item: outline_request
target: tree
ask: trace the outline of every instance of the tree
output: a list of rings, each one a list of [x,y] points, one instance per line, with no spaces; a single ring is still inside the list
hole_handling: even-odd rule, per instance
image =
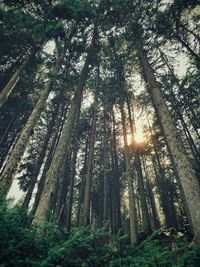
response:
[[[191,227],[195,235],[195,239],[199,239],[200,233],[200,229],[198,221],[199,216],[198,211],[200,207],[198,207],[200,202],[200,191],[199,186],[195,172],[185,152],[184,147],[178,135],[172,118],[158,85],[156,80],[151,66],[148,61],[146,53],[142,45],[142,41],[140,36],[137,32],[137,39],[135,39],[135,44],[137,49],[140,62],[143,73],[148,86],[148,90],[151,95],[153,103],[165,137],[168,147],[180,181],[180,185],[182,190],[184,194],[185,204],[189,209],[186,209],[188,218],[192,222]]]
[[[86,59],[81,73],[69,111],[68,117],[64,125],[62,135],[59,141],[56,149],[55,154],[52,160],[51,165],[46,175],[44,191],[43,192],[38,206],[35,214],[35,218],[33,222],[34,223],[47,220],[49,216],[49,206],[53,198],[55,193],[55,189],[60,172],[62,169],[62,165],[63,159],[68,149],[74,127],[74,123],[78,112],[79,112],[81,104],[83,89],[90,70],[90,65],[95,55],[96,42],[97,40],[98,16],[95,22],[92,40]]]

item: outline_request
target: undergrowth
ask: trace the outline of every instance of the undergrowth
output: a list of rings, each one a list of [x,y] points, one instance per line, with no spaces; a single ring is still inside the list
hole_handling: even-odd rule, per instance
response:
[[[154,267],[158,266],[163,267],[193,267],[200,266],[200,246],[196,246],[191,250],[188,249],[188,241],[184,236],[177,241],[178,247],[175,251],[171,251],[171,242],[156,240],[154,234],[136,247],[125,245],[119,249],[119,243],[125,243],[126,237],[119,234],[115,236],[111,236],[109,232],[104,228],[94,231],[87,227],[72,230],[69,235],[65,229],[59,228],[56,224],[50,223],[43,225],[41,229],[35,226],[31,226],[31,217],[22,209],[18,207],[12,208],[8,207],[8,203],[0,199],[0,267],[92,267]]]

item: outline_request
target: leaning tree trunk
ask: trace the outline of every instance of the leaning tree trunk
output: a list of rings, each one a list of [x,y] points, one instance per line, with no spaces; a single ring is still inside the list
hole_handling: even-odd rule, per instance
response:
[[[57,59],[57,61],[52,73],[52,77],[46,87],[43,91],[34,109],[22,131],[20,136],[13,150],[2,174],[0,178],[0,190],[4,190],[6,193],[9,190],[12,184],[17,167],[24,152],[28,141],[32,131],[44,108],[48,97],[56,78],[56,76],[60,69],[61,68],[65,53],[64,52],[65,49],[63,49],[62,53],[60,53]]]
[[[75,149],[78,145],[78,132],[77,134],[79,121],[80,116],[80,112],[78,112],[76,120],[76,125],[74,128],[73,133],[73,137],[71,141],[70,147],[66,156],[65,165],[63,169],[63,173],[60,178],[58,195],[57,199],[56,206],[54,213],[58,223],[63,226],[66,225],[67,215],[67,207],[66,205],[67,201],[67,197],[70,186],[72,174],[72,166],[74,162],[73,158],[76,149]]]
[[[28,187],[28,189],[22,205],[24,208],[28,209],[29,204],[31,199],[34,188],[37,181],[38,176],[40,172],[41,167],[44,160],[45,156],[49,141],[53,131],[53,129],[56,123],[55,120],[56,118],[59,114],[59,108],[61,105],[61,109],[63,109],[63,102],[60,106],[57,102],[54,112],[53,110],[53,112],[51,120],[48,126],[47,133],[44,138],[44,142],[41,150],[40,150],[38,158],[36,159],[36,163],[34,167],[30,183]],[[63,96],[63,92],[64,91],[63,89],[59,96]]]
[[[91,124],[91,129],[90,142],[89,149],[88,162],[86,178],[85,185],[85,189],[83,206],[82,225],[86,226],[87,225],[90,223],[90,203],[91,197],[92,177],[93,173],[94,157],[94,152],[96,133],[96,127],[97,113],[98,109],[97,108],[98,106],[97,97],[95,98],[94,107],[94,112]]]
[[[95,55],[95,51],[98,31],[97,33],[99,18],[98,15],[94,25],[93,36],[91,44],[83,67],[75,93],[68,115],[68,117],[64,125],[61,137],[58,144],[50,166],[49,170],[46,175],[45,184],[43,192],[38,206],[36,211],[35,216],[33,223],[39,223],[47,220],[49,212],[49,204],[54,197],[57,182],[60,176],[60,171],[62,168],[64,158],[68,151],[76,120],[79,111],[81,106],[82,94],[83,94],[84,86],[88,76],[90,70],[90,66]]]
[[[191,134],[186,123],[181,111],[180,106],[181,104],[176,97],[176,96],[172,88],[171,87],[170,94],[172,98],[171,103],[173,109],[177,114],[180,121],[188,143],[194,158],[196,166],[197,172],[198,174],[200,169],[199,163],[200,161],[200,154]],[[170,65],[168,60],[165,54],[159,49],[160,54],[163,61],[167,66],[171,75],[173,80],[179,89],[179,92],[183,91],[179,80],[176,76],[171,66]],[[189,103],[188,102],[185,96],[184,97],[184,101],[185,99],[187,103],[190,108],[191,108],[191,104]],[[198,119],[196,118],[196,114],[192,114],[196,119],[198,125]],[[194,125],[193,128],[195,128]]]
[[[150,95],[151,95],[155,110],[161,125],[169,151],[177,173],[179,178],[179,182],[184,195],[183,199],[186,201],[186,206],[187,216],[189,217],[192,224],[191,227],[194,233],[196,239],[200,239],[200,225],[199,221],[200,217],[200,189],[194,169],[192,167],[189,159],[182,143],[178,135],[172,118],[161,91],[157,82],[152,68],[147,58],[146,52],[142,46],[142,42],[138,34],[135,41],[140,63],[145,77]]]
[[[126,175],[128,183],[128,193],[129,201],[130,221],[130,234],[131,244],[135,244],[138,242],[137,223],[136,205],[135,200],[135,196],[133,186],[132,172],[131,167],[129,150],[127,138],[127,133],[126,126],[124,108],[122,103],[120,107],[121,112],[122,126],[123,130],[124,148],[125,159],[126,165]]]
[[[198,65],[196,66],[199,66],[200,62],[200,57],[196,52],[195,53],[193,49],[191,49],[190,45],[180,37],[180,35],[174,32],[174,34],[173,32],[175,38],[182,44],[182,46],[186,48],[190,54],[196,61]]]
[[[26,67],[27,65],[30,61],[33,56],[37,53],[38,49],[35,49],[30,55],[26,57],[26,58],[17,70],[13,75],[1,92],[0,95],[0,108],[4,105],[7,100],[9,96],[12,92],[18,82],[23,71]]]
[[[47,220],[49,208],[49,204],[54,196],[55,191],[57,182],[57,179],[59,179],[61,173],[60,172],[62,168],[63,163],[63,159],[64,159],[69,147],[70,142],[74,127],[75,121],[81,105],[82,94],[84,87],[85,82],[87,78],[89,71],[90,57],[88,56],[85,62],[75,93],[68,115],[68,117],[64,125],[62,134],[57,146],[55,153],[50,166],[49,170],[46,175],[44,191],[43,192],[38,206],[35,215],[34,222],[38,222]]]
[[[42,170],[42,174],[38,184],[37,192],[36,193],[33,206],[31,212],[34,215],[40,200],[42,192],[43,192],[45,181],[45,176],[50,166],[54,153],[56,147],[62,131],[64,122],[68,109],[68,102],[67,104],[63,102],[60,107],[59,114],[57,119],[55,123],[55,125],[48,143],[48,148],[47,146],[46,152],[44,166]]]

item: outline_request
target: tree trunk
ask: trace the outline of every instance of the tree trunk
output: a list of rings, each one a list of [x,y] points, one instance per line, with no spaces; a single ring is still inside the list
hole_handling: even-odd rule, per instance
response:
[[[52,132],[52,130],[55,125],[55,120],[58,115],[59,111],[59,104],[57,103],[50,122],[48,126],[47,133],[45,137],[44,136],[45,140],[42,148],[37,159],[36,165],[34,167],[31,180],[23,203],[22,206],[23,207],[27,209],[30,202],[35,185],[41,168],[45,155],[48,145]],[[61,96],[63,96],[63,90],[62,89]],[[62,105],[63,107],[63,104]]]
[[[159,217],[157,211],[154,195],[153,191],[152,188],[153,190],[153,185],[149,177],[148,171],[147,171],[144,159],[143,160],[143,165],[146,178],[146,182],[147,186],[148,194],[151,206],[152,213],[154,222],[155,229],[156,229],[160,228],[160,224]]]
[[[144,231],[147,236],[151,231],[151,224],[149,216],[147,203],[146,192],[144,184],[144,180],[141,166],[141,162],[138,149],[137,150],[137,145],[136,143],[135,154],[135,165],[137,173],[138,179],[138,185],[139,193],[141,201],[141,205],[143,222]],[[131,131],[132,141],[134,141],[135,127],[134,123],[132,122],[134,121],[132,118],[130,104],[128,96],[127,96],[126,100],[127,100],[128,113],[129,117],[129,122]]]
[[[199,166],[200,158],[200,154],[196,145],[191,135],[184,118],[181,111],[180,106],[181,105],[175,95],[173,91],[173,89],[171,89],[170,92],[170,94],[172,98],[171,104],[174,111],[176,112],[181,123],[187,140],[194,158],[196,162],[196,165],[197,173],[199,173]],[[173,79],[173,80],[179,89],[179,93],[183,91],[183,88],[181,86],[179,81],[170,65],[166,56],[161,50],[160,48],[159,50],[160,54],[163,61],[166,64]],[[190,108],[191,105],[186,98],[184,94],[184,99]],[[198,119],[195,116],[197,123],[198,123]],[[193,114],[194,117],[196,114]]]
[[[186,48],[191,55],[196,61],[199,67],[200,61],[200,56],[192,50],[188,43],[183,40],[177,33],[174,33],[175,38],[182,44],[182,46]]]
[[[113,125],[112,129],[111,148],[112,170],[113,177],[112,178],[113,182],[111,182],[111,186],[112,194],[111,193],[112,201],[112,221],[111,219],[112,227],[112,232],[115,234],[117,234],[119,230],[122,226],[121,219],[121,213],[120,206],[121,208],[120,193],[119,175],[118,164],[118,159],[116,141],[116,137],[115,120],[114,113],[112,110],[112,117]]]
[[[75,142],[73,154],[72,159],[71,169],[70,176],[71,176],[69,189],[69,193],[67,205],[67,214],[66,227],[68,232],[70,232],[71,225],[72,209],[73,202],[74,188],[74,181],[76,173],[76,169],[77,155],[79,147],[77,139]]]
[[[47,152],[45,156],[46,159],[44,164],[44,168],[43,168],[41,177],[39,181],[38,187],[31,213],[34,214],[35,214],[35,212],[39,203],[41,195],[43,191],[45,182],[45,176],[50,166],[55,149],[55,148],[57,144],[57,140],[59,140],[60,136],[60,131],[62,131],[62,126],[64,122],[63,116],[65,118],[66,116],[68,105],[61,105],[59,114],[60,113],[57,120],[56,121],[54,129],[51,134],[50,141],[49,139],[47,150],[46,149]],[[60,125],[60,129],[59,128],[59,124]],[[59,129],[59,130],[57,132],[57,129]]]
[[[109,162],[108,151],[108,146],[109,138],[107,121],[109,120],[109,116],[105,106],[104,108],[104,119],[103,117],[104,122],[103,145],[103,204],[103,215],[102,213],[103,224],[105,224],[108,222],[109,218],[109,190],[108,171]]]
[[[68,155],[65,161],[65,164],[63,164],[63,170],[61,173],[61,177],[57,184],[58,188],[58,190],[57,194],[54,198],[55,204],[54,202],[53,215],[55,219],[56,219],[58,224],[61,226],[66,226],[67,212],[67,205],[66,207],[67,202],[67,198],[70,186],[71,172],[72,152],[71,147],[69,152]],[[50,205],[49,208],[50,210]]]
[[[82,225],[86,226],[87,225],[90,223],[90,204],[91,196],[92,180],[94,161],[94,150],[96,134],[96,124],[98,107],[98,103],[97,96],[95,98],[93,115],[91,125],[91,129],[90,142],[89,149],[88,162],[86,178],[85,185],[85,189],[83,207],[83,212]]]
[[[86,176],[87,167],[88,155],[89,140],[87,139],[86,138],[85,149],[84,163],[83,167],[81,171],[81,175],[80,175],[82,178],[80,183],[79,194],[78,204],[77,211],[77,227],[81,226],[81,222],[82,216],[81,218],[82,213],[84,197],[85,184]]]
[[[152,98],[153,103],[165,137],[166,142],[168,146],[172,160],[175,165],[176,170],[179,178],[180,185],[184,193],[184,198],[187,203],[188,209],[185,210],[189,211],[187,215],[192,223],[191,227],[195,235],[195,239],[200,239],[200,226],[199,222],[200,214],[200,189],[194,169],[193,169],[185,151],[182,143],[177,133],[175,126],[168,108],[158,85],[151,66],[148,61],[146,53],[141,44],[139,36],[137,35],[136,45],[137,47],[140,62],[148,87],[149,92]]]
[[[77,112],[76,124],[73,131],[73,137],[66,158],[65,163],[63,167],[63,173],[60,178],[59,187],[59,193],[57,197],[54,214],[57,219],[58,223],[63,226],[67,226],[66,225],[68,213],[67,215],[67,197],[70,187],[71,189],[72,170],[73,170],[72,166],[74,163],[74,157],[77,152],[76,151],[78,148],[77,140],[78,136],[78,125],[80,116],[80,112]]]
[[[64,159],[69,147],[73,131],[77,115],[80,109],[81,105],[82,95],[84,87],[89,71],[89,67],[91,59],[91,53],[89,53],[87,57],[80,77],[71,106],[69,112],[68,117],[64,125],[62,134],[58,144],[53,158],[51,164],[50,168],[46,175],[45,184],[44,190],[41,197],[40,202],[36,211],[35,216],[33,223],[38,223],[44,221],[48,219],[49,209],[49,204],[54,196],[56,187],[57,181],[60,177],[62,167],[63,163],[63,159]]]
[[[17,70],[13,75],[1,92],[0,95],[0,108],[4,105],[7,100],[9,96],[12,92],[18,82],[23,71],[26,67],[29,62],[33,56],[37,53],[38,49],[36,49],[28,56],[26,58]]]
[[[135,200],[135,196],[133,186],[132,172],[131,168],[129,150],[127,138],[127,135],[125,117],[123,104],[121,104],[120,108],[121,112],[122,126],[123,130],[124,146],[124,150],[126,165],[126,175],[128,183],[128,192],[129,200],[130,220],[130,236],[131,244],[135,244],[138,242],[137,223],[136,205]]]
[[[138,177],[138,186],[141,202],[142,215],[144,231],[147,236],[151,231],[151,223],[150,221],[148,209],[147,202],[146,190],[144,184],[144,178],[142,173],[141,162],[140,158],[137,151],[136,150],[135,161],[135,165]]]
[[[5,168],[0,178],[0,190],[5,190],[5,192],[8,192],[12,184],[17,168],[17,167],[24,152],[31,133],[45,106],[48,97],[56,78],[56,76],[59,71],[63,61],[65,52],[63,50],[62,53],[58,56],[57,61],[52,73],[52,77],[48,84],[41,94],[41,95],[35,107],[26,124],[22,130],[21,134],[15,146],[9,159],[6,164]]]

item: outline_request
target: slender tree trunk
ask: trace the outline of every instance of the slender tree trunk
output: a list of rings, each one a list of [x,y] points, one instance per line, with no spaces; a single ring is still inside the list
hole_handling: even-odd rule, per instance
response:
[[[79,147],[78,142],[79,141],[75,141],[74,149],[72,158],[71,171],[70,187],[69,192],[67,207],[67,214],[66,227],[68,232],[70,232],[71,225],[72,211],[73,200],[74,190],[74,181],[76,173],[76,169],[77,155]]]
[[[6,138],[9,131],[12,126],[15,119],[15,115],[10,121],[7,127],[2,136],[0,140],[0,144],[4,144],[3,143]]]
[[[94,111],[92,120],[91,125],[91,129],[90,142],[89,149],[88,162],[86,178],[85,185],[85,189],[83,207],[83,212],[82,225],[86,226],[87,225],[90,223],[90,204],[91,196],[92,178],[93,174],[94,158],[94,150],[96,134],[96,124],[98,107],[97,96],[94,103]]]
[[[149,216],[147,203],[146,192],[144,184],[144,180],[141,166],[141,162],[138,149],[136,144],[135,155],[135,165],[138,177],[138,187],[141,200],[142,215],[143,221],[144,232],[148,235],[151,231],[151,224]],[[129,121],[131,132],[132,137],[132,141],[134,141],[135,127],[134,123],[133,125],[133,120],[132,118],[130,104],[128,96],[126,99],[127,100],[127,104],[129,117]]]
[[[127,138],[127,135],[125,117],[123,104],[121,104],[120,108],[121,112],[122,126],[123,130],[124,146],[124,150],[126,165],[126,175],[128,183],[128,190],[129,200],[130,220],[130,234],[131,244],[135,244],[138,242],[137,223],[136,205],[135,200],[135,196],[133,186],[132,172],[131,168],[129,150]]]
[[[141,163],[141,162],[140,158],[138,154],[136,154],[135,159],[135,165],[138,176],[138,186],[141,202],[142,215],[143,221],[143,225],[145,234],[148,235],[151,231],[151,223],[150,221],[148,209],[147,202],[146,190],[144,184],[144,180],[142,172]],[[137,151],[136,153],[138,153]]]
[[[182,44],[182,46],[186,48],[191,55],[196,61],[198,63],[198,67],[200,63],[200,56],[192,50],[188,43],[183,40],[177,33],[174,33],[175,38]]]
[[[62,52],[58,57],[57,62],[54,68],[52,75],[52,77],[48,84],[41,94],[41,95],[35,107],[26,124],[22,130],[21,134],[15,146],[9,159],[6,164],[5,168],[0,178],[0,190],[4,189],[7,192],[10,188],[12,184],[17,168],[17,167],[24,152],[31,133],[41,114],[44,109],[46,102],[47,99],[54,83],[56,78],[56,76],[59,71],[63,61],[64,57],[64,51],[62,51]]]
[[[151,206],[152,212],[154,223],[155,229],[158,229],[160,227],[160,223],[159,218],[157,211],[156,204],[153,191],[153,185],[149,177],[149,176],[146,166],[144,159],[143,160],[143,165],[146,178],[146,181],[148,193]]]
[[[45,176],[50,166],[55,148],[57,144],[57,141],[60,137],[60,131],[62,131],[62,125],[64,124],[64,120],[62,120],[63,116],[65,119],[67,111],[67,106],[62,105],[60,108],[60,115],[57,117],[60,118],[56,120],[55,126],[54,130],[53,130],[48,144],[47,151],[46,155],[45,156],[46,159],[44,164],[44,168],[43,168],[41,177],[39,181],[38,187],[31,213],[34,214],[35,214],[35,212],[39,203],[41,195],[43,191],[45,182]],[[57,131],[58,128],[61,123],[60,129]]]
[[[72,141],[70,145],[69,151],[68,151],[64,166],[63,167],[63,173],[61,176],[59,184],[59,192],[57,198],[54,214],[57,219],[58,223],[63,226],[66,225],[68,213],[67,215],[67,199],[68,193],[71,187],[72,171],[73,170],[72,166],[74,163],[74,154],[76,151],[76,147],[78,146],[77,142],[78,134],[78,125],[80,116],[80,112],[78,112],[77,115],[76,121],[76,125],[74,128]]]
[[[23,71],[26,67],[27,65],[30,61],[33,56],[37,53],[38,49],[36,50],[35,50],[28,56],[26,58],[17,70],[13,75],[1,92],[0,95],[0,108],[4,105],[7,100],[9,96],[12,92],[18,82]]]
[[[84,164],[81,173],[82,178],[81,180],[79,192],[79,196],[77,212],[77,227],[81,226],[81,218],[83,206],[84,196],[85,183],[86,177],[87,166],[88,154],[89,141],[86,138],[85,149]]]
[[[185,25],[179,22],[179,27],[180,27],[184,30],[192,35],[200,42],[200,38],[198,34],[197,34],[192,30],[188,29]]]
[[[55,123],[55,120],[58,115],[59,111],[59,104],[57,104],[54,111],[49,125],[48,126],[47,134],[46,134],[44,143],[42,148],[40,152],[39,153],[39,157],[38,157],[36,165],[34,167],[31,180],[22,206],[27,209],[31,199],[33,191],[35,187],[35,184],[37,180],[45,155],[48,145],[52,132],[53,127]],[[63,93],[64,92],[61,92],[61,96]]]
[[[104,111],[104,132],[103,137],[104,135],[103,144],[103,204],[103,214],[102,220],[103,218],[103,224],[105,224],[108,222],[109,218],[109,189],[108,170],[109,163],[108,150],[108,141],[109,143],[108,128],[107,121],[109,120],[109,116],[105,106]]]
[[[141,44],[139,36],[137,35],[136,45],[137,47],[140,62],[148,87],[149,92],[151,95],[154,106],[164,134],[165,138],[167,144],[172,158],[172,162],[175,164],[175,168],[178,175],[181,188],[184,194],[184,198],[187,203],[188,209],[185,210],[189,211],[187,215],[192,223],[191,227],[195,235],[195,239],[200,239],[200,226],[199,222],[200,214],[200,189],[195,172],[191,165],[190,161],[188,158],[183,145],[177,133],[175,126],[168,108],[165,102],[160,89],[158,85],[151,66],[148,61],[146,53]]]
[[[58,222],[60,226],[66,226],[67,210],[66,204],[67,202],[67,196],[69,191],[71,174],[71,170],[72,154],[72,148],[70,148],[70,151],[69,151],[65,161],[65,164],[63,164],[63,170],[61,173],[61,177],[59,182],[58,183],[58,190],[57,199],[55,199],[54,212],[54,217],[57,218],[57,222]]]
[[[122,226],[121,219],[121,213],[120,206],[121,208],[120,193],[119,175],[118,164],[118,159],[116,141],[116,137],[115,120],[114,113],[112,110],[112,119],[113,125],[112,129],[111,148],[112,169],[113,177],[112,176],[111,188],[112,209],[112,232],[116,234]]]

